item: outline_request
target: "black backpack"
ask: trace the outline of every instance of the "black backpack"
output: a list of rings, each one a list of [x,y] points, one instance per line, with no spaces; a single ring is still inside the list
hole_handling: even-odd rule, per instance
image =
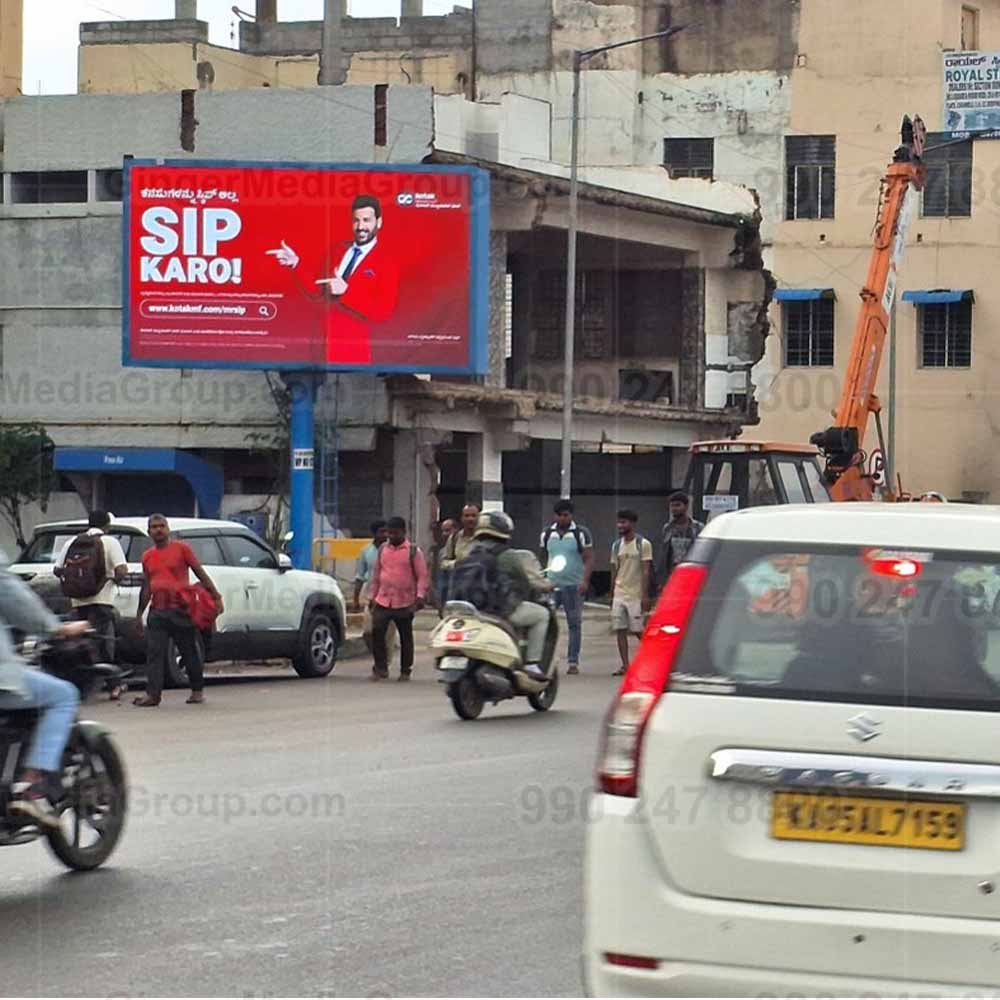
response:
[[[67,597],[81,599],[96,596],[105,584],[107,577],[104,549],[100,535],[83,533],[79,535],[71,542],[65,558],[60,579],[62,594]]]
[[[583,539],[583,530],[578,526],[573,526],[570,530],[574,537],[577,543],[578,553],[582,556],[585,547]],[[556,531],[555,527],[551,526],[543,532],[541,548],[547,553],[547,549],[548,543],[551,537]]]
[[[500,615],[505,614],[501,576],[496,554],[491,548],[478,543],[453,569],[448,590],[448,600],[468,602],[484,613]]]

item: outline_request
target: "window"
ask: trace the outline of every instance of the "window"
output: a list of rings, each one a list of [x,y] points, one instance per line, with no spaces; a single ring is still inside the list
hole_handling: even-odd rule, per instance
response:
[[[123,171],[119,169],[100,169],[95,172],[95,197],[98,202],[121,202],[123,193]]]
[[[961,51],[974,51],[979,49],[979,10],[974,8],[963,6],[961,14]]]
[[[924,217],[969,217],[972,213],[973,145],[972,141],[952,142],[934,147],[938,143],[946,141],[940,135],[928,138],[928,150],[924,157],[927,168],[927,176],[923,192],[922,211]]]
[[[795,504],[807,502],[806,494],[799,476],[797,463],[786,461],[779,461],[777,464],[780,477],[789,503]]]
[[[830,502],[830,498],[828,490],[822,479],[821,475],[816,465],[813,461],[806,461],[803,466],[807,483],[810,489],[813,501],[819,503],[826,502]]]
[[[671,404],[674,397],[673,371],[660,371],[637,369],[620,369],[619,374],[619,399],[623,401]]]
[[[734,409],[742,412],[746,412],[748,408],[748,394],[745,392],[729,392],[726,398],[725,409]]]
[[[749,462],[749,475],[748,506],[753,507],[771,505],[777,505],[779,501],[778,494],[775,488],[770,467],[767,458],[752,458]]]
[[[12,204],[25,204],[86,203],[88,199],[87,170],[72,171],[17,172],[11,174],[11,188]]]
[[[730,687],[701,685],[714,699],[724,691],[732,698],[770,698],[991,711],[1000,710],[1000,622],[993,610],[1000,599],[1000,566],[959,553],[932,552],[916,577],[903,582],[874,571],[863,549],[838,545],[769,546],[757,543],[721,543],[688,628],[670,684],[674,690],[687,690],[693,678],[708,676],[730,681]]]
[[[277,563],[273,554],[261,544],[251,538],[244,535],[225,535],[225,544],[232,565],[242,568],[277,569]]]
[[[971,341],[972,307],[971,300],[954,303],[942,303],[924,304],[919,307],[919,327],[921,368],[971,368]]]
[[[668,170],[671,178],[699,178],[712,180],[714,173],[714,138],[678,138],[664,140],[664,163]]]
[[[786,218],[790,220],[803,219],[826,219],[834,217],[835,203],[836,136],[787,136],[786,141]]]
[[[784,303],[785,355],[785,365],[791,367],[828,367],[834,365],[834,301],[830,299],[816,299],[807,301],[789,301]]]
[[[190,547],[196,557],[205,566],[223,566],[227,564],[223,555],[217,539],[212,536],[178,536],[178,538]]]

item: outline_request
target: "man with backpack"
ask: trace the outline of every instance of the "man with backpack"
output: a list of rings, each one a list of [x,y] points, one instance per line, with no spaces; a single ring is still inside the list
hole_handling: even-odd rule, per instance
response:
[[[617,528],[619,537],[612,547],[610,563],[611,567],[611,608],[612,628],[616,633],[621,665],[614,675],[623,675],[629,666],[629,634],[642,635],[644,614],[649,611],[653,555],[652,544],[635,531],[639,516],[634,510],[624,509],[617,512]]]
[[[391,517],[387,523],[388,540],[378,550],[371,581],[372,637],[374,661],[372,680],[379,681],[388,678],[388,661],[387,632],[391,623],[395,623],[401,646],[399,682],[410,681],[414,659],[413,623],[416,612],[424,607],[429,587],[429,574],[426,560],[422,551],[406,537],[407,525],[402,517]]]
[[[689,517],[690,499],[686,493],[678,491],[669,496],[669,510],[670,520],[663,526],[661,534],[662,549],[661,564],[661,582],[664,587],[674,568],[684,561],[692,544],[704,528],[704,523]]]
[[[584,601],[589,589],[593,563],[593,541],[589,530],[574,521],[574,506],[570,500],[564,498],[554,505],[555,521],[541,533],[540,547],[546,558],[547,575],[554,587],[555,602],[565,611],[568,629],[567,674],[578,674],[582,634],[582,618]]]
[[[469,552],[455,567],[452,582],[452,596],[454,600],[466,600],[481,611],[505,619],[516,628],[527,632],[524,670],[535,677],[544,678],[545,672],[541,665],[549,619],[549,610],[534,601],[535,591],[519,557],[510,546],[515,523],[504,511],[490,511],[480,515],[475,536],[476,543]]]
[[[125,554],[117,539],[106,534],[111,522],[110,514],[102,510],[96,510],[89,515],[87,531],[78,535],[65,544],[56,559],[53,572],[60,581],[62,593],[70,599],[75,620],[87,622],[96,634],[101,658],[112,665],[115,661],[116,625],[114,607],[115,588],[124,580],[128,570]],[[113,685],[110,691],[111,700],[120,698],[121,686]]]

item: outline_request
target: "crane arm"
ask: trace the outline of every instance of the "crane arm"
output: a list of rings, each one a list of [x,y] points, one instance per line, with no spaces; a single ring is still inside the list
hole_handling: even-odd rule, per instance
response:
[[[923,188],[926,172],[922,159],[927,131],[921,119],[904,117],[902,129],[902,141],[883,179],[882,196],[866,283],[860,294],[862,304],[855,331],[845,380],[835,418],[835,425],[813,435],[809,440],[819,448],[826,460],[826,476],[833,500],[871,500],[873,495],[872,482],[864,467],[863,447],[870,415],[879,413],[880,403],[874,392],[896,288],[896,268],[902,256],[908,224],[915,208],[916,193]]]

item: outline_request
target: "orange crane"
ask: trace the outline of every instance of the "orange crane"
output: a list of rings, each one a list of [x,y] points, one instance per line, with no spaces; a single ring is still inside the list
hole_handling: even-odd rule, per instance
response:
[[[874,391],[896,291],[897,271],[904,249],[908,226],[916,210],[917,193],[924,187],[926,169],[922,161],[927,133],[922,119],[904,117],[900,145],[883,179],[880,204],[867,280],[861,292],[862,305],[854,335],[847,372],[833,426],[811,436],[810,440],[820,451],[826,461],[824,476],[834,501],[872,500],[875,492],[872,476],[865,469],[866,456],[863,448],[870,415],[875,419],[880,448],[886,453],[881,421],[881,404]],[[890,488],[882,494],[887,499],[900,499]]]
[[[866,457],[863,448],[870,416],[874,417],[882,454],[886,454],[880,414],[882,405],[874,392],[896,290],[898,266],[902,257],[909,223],[916,212],[918,193],[924,186],[926,170],[922,160],[928,134],[920,117],[903,117],[901,142],[883,179],[870,263],[845,379],[833,426],[810,437],[811,445],[737,439],[693,443],[685,488],[692,498],[695,516],[705,520],[717,512],[767,504],[810,503],[874,499],[876,490],[873,475],[865,469]],[[880,493],[883,500],[908,500],[900,491],[883,488]],[[821,472],[818,459],[826,460]]]

